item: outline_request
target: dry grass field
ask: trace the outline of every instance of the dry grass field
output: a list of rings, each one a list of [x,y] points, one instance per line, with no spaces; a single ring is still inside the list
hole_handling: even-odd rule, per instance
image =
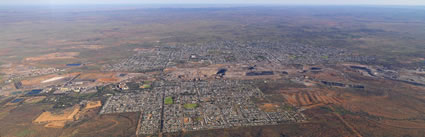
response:
[[[29,104],[37,103],[45,99],[47,97],[45,96],[35,96],[37,97],[32,97],[25,99],[24,103],[31,103]]]
[[[91,109],[95,108],[100,107],[102,106],[101,101],[91,101],[89,102],[88,102],[84,108],[85,109]]]
[[[68,108],[70,109],[65,110],[60,114],[52,114],[52,112],[44,112],[33,121],[35,123],[48,123],[44,126],[47,127],[60,128],[64,127],[66,122],[76,120],[77,118],[75,117],[80,110],[80,108],[79,106],[75,106],[72,108]]]
[[[82,73],[79,77],[79,79],[94,79],[98,82],[109,83],[117,82],[119,79],[117,77],[118,73]]]
[[[75,52],[55,52],[57,53],[52,53],[40,56],[34,57],[30,57],[25,59],[25,61],[37,61],[50,60],[54,60],[69,59],[73,59],[74,57],[79,55],[81,53]]]

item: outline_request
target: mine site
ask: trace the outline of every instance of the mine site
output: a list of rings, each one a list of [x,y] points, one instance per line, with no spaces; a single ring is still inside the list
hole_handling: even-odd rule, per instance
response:
[[[47,136],[60,137],[76,136],[81,137],[108,136],[143,137],[190,137],[278,137],[311,136],[378,137],[384,136],[417,137],[425,135],[425,57],[423,31],[410,26],[425,27],[425,21],[422,17],[424,9],[399,7],[395,11],[389,7],[350,7],[351,11],[339,12],[345,7],[254,7],[226,7],[196,8],[192,7],[168,8],[146,8],[134,6],[101,7],[93,9],[87,7],[20,9],[0,8],[0,25],[8,26],[0,33],[0,128],[0,137],[43,137]],[[403,17],[392,16],[411,12],[419,14]],[[372,15],[366,15],[363,11],[370,11]]]

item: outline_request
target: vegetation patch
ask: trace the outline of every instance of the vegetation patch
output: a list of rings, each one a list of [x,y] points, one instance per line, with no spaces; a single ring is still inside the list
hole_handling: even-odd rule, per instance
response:
[[[284,110],[289,111],[293,111],[297,110],[294,106],[288,105],[283,105],[280,107]]]
[[[191,103],[187,103],[189,104],[184,104],[184,108],[187,109],[193,109],[199,106],[197,105],[199,104]]]
[[[322,107],[319,107],[319,109],[324,111],[327,112],[332,112],[332,110],[328,107],[324,106],[320,106]]]
[[[171,97],[166,97],[164,101],[164,103],[168,105],[173,104],[173,98]]]
[[[355,114],[354,113],[341,107],[333,107],[335,108],[335,112],[341,115],[351,114]]]
[[[141,84],[140,88],[144,89],[151,88],[152,82],[150,81],[145,81]]]
[[[141,88],[146,89],[147,88],[151,88],[151,85],[149,84],[143,84],[141,87]]]

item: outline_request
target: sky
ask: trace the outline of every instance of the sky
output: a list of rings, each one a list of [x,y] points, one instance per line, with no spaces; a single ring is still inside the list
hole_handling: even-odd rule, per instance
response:
[[[416,5],[421,6],[425,5],[425,0],[0,0],[0,4],[10,5],[25,5],[23,4],[30,5],[44,5],[46,4],[53,5],[82,4],[271,4],[294,5]]]

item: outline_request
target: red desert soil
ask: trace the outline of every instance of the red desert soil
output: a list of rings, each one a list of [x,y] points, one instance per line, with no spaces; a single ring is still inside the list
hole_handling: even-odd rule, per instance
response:
[[[354,112],[360,112],[358,111],[366,112],[371,115],[385,117],[385,118],[400,119],[406,119],[418,116],[421,112],[419,112],[416,110],[406,107],[402,106],[404,102],[399,102],[393,101],[387,98],[388,97],[375,96],[377,97],[371,96],[366,97],[362,96],[351,96],[349,97],[343,97],[345,98],[345,102],[343,104],[344,108]],[[418,104],[418,108],[423,106]]]
[[[383,124],[389,126],[400,128],[418,129],[425,129],[425,121],[419,120],[382,120],[377,123]]]
[[[279,106],[275,104],[274,104],[267,103],[262,105],[261,104],[260,109],[266,112],[275,112],[276,110]]]
[[[340,104],[343,102],[340,98],[336,97],[332,91],[328,92],[330,91],[323,92],[325,91],[306,91],[302,92],[282,93],[288,103],[294,106],[305,106],[321,104]]]

